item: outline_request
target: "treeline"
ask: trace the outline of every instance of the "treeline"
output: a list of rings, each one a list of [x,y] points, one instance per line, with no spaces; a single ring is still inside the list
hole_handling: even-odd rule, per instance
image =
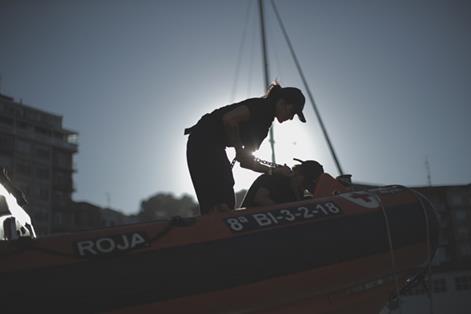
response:
[[[136,218],[141,222],[159,219],[167,219],[174,216],[187,217],[199,216],[199,208],[195,199],[188,195],[184,195],[177,197],[171,193],[158,192],[146,199],[141,201],[140,208]],[[239,207],[246,193],[246,190],[242,190],[236,193],[236,208]]]

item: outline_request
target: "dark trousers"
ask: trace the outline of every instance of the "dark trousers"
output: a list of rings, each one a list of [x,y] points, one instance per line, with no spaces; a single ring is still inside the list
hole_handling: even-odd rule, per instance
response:
[[[231,164],[226,155],[225,147],[220,145],[216,145],[207,140],[207,137],[197,132],[192,132],[189,136],[187,144],[187,161],[190,174],[200,207],[201,215],[207,214],[215,205],[224,203],[231,209],[235,207],[234,182]]]

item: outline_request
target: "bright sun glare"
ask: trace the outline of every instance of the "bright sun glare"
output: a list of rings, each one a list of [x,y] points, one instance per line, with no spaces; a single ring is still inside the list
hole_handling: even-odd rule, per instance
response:
[[[274,127],[275,151],[276,163],[281,164],[286,164],[291,167],[297,163],[292,158],[297,158],[302,160],[311,159],[318,160],[320,154],[315,152],[315,146],[312,140],[313,137],[306,125],[298,121],[296,116],[292,121],[289,121],[282,124],[275,122]],[[237,163],[233,170],[235,182],[234,190],[237,191],[244,189],[248,189],[252,183],[260,174],[249,170],[242,169]],[[253,154],[262,160],[271,161],[271,149],[268,135],[260,147],[260,149]],[[229,159],[234,157],[233,149],[227,149]]]

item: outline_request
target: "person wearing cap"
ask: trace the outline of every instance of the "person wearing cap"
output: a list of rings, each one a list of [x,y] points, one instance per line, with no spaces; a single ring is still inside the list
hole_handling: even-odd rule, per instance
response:
[[[225,211],[234,209],[235,203],[234,188],[234,181],[232,171],[232,165],[226,154],[226,147],[234,147],[236,154],[236,160],[240,162],[241,167],[262,173],[267,173],[272,171],[277,174],[290,175],[291,169],[286,166],[272,169],[256,161],[252,154],[267,136],[270,128],[275,118],[281,123],[292,119],[296,114],[302,122],[306,121],[302,111],[304,107],[305,97],[298,88],[290,87],[283,88],[276,82],[270,86],[266,95],[258,98],[252,98],[217,109],[210,113],[205,115],[192,127],[185,129],[185,134],[189,134],[187,145],[187,163],[202,215],[216,211]]]
[[[319,177],[324,171],[322,165],[313,160],[304,161],[296,160],[302,163],[294,166],[292,175],[288,176],[273,175],[263,174],[256,179],[249,189],[242,203],[241,207],[247,207],[266,206],[297,201],[304,199],[305,190],[312,191]]]

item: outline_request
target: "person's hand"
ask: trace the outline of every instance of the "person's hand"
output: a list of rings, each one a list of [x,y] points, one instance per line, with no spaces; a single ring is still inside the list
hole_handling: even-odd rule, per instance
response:
[[[278,167],[274,168],[272,172],[273,174],[286,176],[290,176],[292,174],[292,170],[285,164],[285,165]]]
[[[241,166],[241,167],[251,169],[255,161],[251,151],[244,149],[238,149],[240,150],[236,150],[236,158],[239,162]]]

